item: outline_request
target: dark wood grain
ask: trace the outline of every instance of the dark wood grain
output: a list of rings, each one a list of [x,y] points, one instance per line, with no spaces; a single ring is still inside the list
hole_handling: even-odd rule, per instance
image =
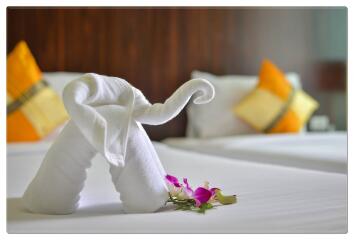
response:
[[[268,57],[281,67],[284,71],[295,71],[301,74],[304,88],[311,93],[315,91],[315,84],[312,78],[312,67],[316,61],[310,53],[313,45],[311,9],[297,9],[221,8],[30,8],[8,7],[7,12],[7,52],[10,52],[18,41],[26,40],[43,71],[61,71],[92,72],[121,77],[142,90],[151,102],[162,102],[175,91],[178,86],[189,80],[191,71],[197,69],[219,74],[249,74],[256,75],[262,59]],[[146,127],[151,139],[158,140],[168,137],[185,135],[186,115],[184,111],[176,119],[162,126]]]

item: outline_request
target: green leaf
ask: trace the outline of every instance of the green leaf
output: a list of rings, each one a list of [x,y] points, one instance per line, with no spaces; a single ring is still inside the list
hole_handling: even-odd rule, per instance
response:
[[[201,208],[201,206],[198,210],[198,213],[203,213],[204,214],[206,209],[205,208]]]
[[[220,190],[216,190],[216,197],[219,202],[224,205],[229,204],[231,204],[236,203],[237,199],[236,200],[236,195],[224,196],[221,192]]]
[[[200,205],[198,210],[196,210],[200,213],[205,213],[206,210],[213,208],[213,205],[210,203],[204,203]]]
[[[213,205],[211,203],[204,203],[203,206],[205,204],[205,209],[209,209],[213,208]]]
[[[198,213],[202,213],[205,214],[205,209],[200,209],[199,208]]]

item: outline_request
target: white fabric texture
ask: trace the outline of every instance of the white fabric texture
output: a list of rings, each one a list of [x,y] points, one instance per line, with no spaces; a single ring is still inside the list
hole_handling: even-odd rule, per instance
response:
[[[232,110],[238,102],[239,102],[255,88],[258,81],[258,76],[253,76],[233,75],[217,76],[209,73],[197,71],[193,71],[191,75],[194,78],[202,78],[207,80],[215,87],[215,98],[209,105],[187,105],[187,115],[188,119],[186,133],[186,137],[207,138],[237,135],[251,134],[258,133],[254,129],[235,115]],[[286,76],[290,83],[297,89],[301,89],[301,83],[299,75],[295,73],[287,73]]]
[[[197,152],[219,156],[226,157],[235,161],[246,161],[267,164],[273,164],[308,169],[346,174],[347,170],[347,136],[346,132],[317,133],[311,132],[302,134],[271,134],[235,136],[210,139],[174,138],[170,138],[163,141],[169,146]]]
[[[36,173],[50,144],[46,143],[14,144],[9,144],[7,148],[7,233],[205,233],[347,233],[347,178],[346,174],[340,174],[249,162],[176,149],[163,144],[152,142],[163,165],[168,173],[180,177],[187,177],[193,189],[202,184],[205,180],[209,181],[211,186],[220,187],[225,194],[237,194],[239,200],[236,204],[217,207],[202,214],[183,211],[175,211],[170,204],[160,209],[157,213],[137,214],[124,214],[123,206],[108,174],[109,166],[100,154],[96,155],[92,161],[92,165],[87,172],[87,178],[84,189],[81,193],[80,207],[75,213],[68,215],[56,215],[34,214],[23,209],[21,202],[21,196],[28,183]]]
[[[214,90],[211,84],[201,79],[195,79],[187,82],[183,85],[163,104],[158,103],[151,105],[141,92],[122,79],[89,73],[69,83],[65,88],[63,94],[64,103],[71,119],[47,153],[37,174],[24,194],[23,199],[26,207],[32,212],[54,214],[66,214],[71,213],[77,209],[80,199],[79,195],[84,185],[86,177],[86,169],[90,167],[92,159],[98,151],[109,163],[113,183],[120,196],[125,212],[153,212],[163,206],[168,198],[167,188],[164,178],[166,174],[150,140],[141,124],[162,124],[172,119],[180,112],[194,94],[194,103],[199,104],[210,102],[214,96]]]

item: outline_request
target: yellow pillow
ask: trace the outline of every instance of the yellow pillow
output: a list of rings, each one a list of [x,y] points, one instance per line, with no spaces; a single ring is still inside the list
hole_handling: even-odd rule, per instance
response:
[[[48,85],[46,81],[42,79],[42,74],[26,43],[22,41],[17,44],[12,52],[7,57],[7,142],[28,141],[38,140],[47,135],[59,125],[67,120],[68,116],[60,98]]]
[[[264,60],[259,74],[259,82],[256,88],[239,103],[235,106],[234,111],[236,115],[255,128],[256,130],[267,133],[276,133],[299,132],[306,123],[313,112],[317,109],[319,105],[316,100],[315,100],[303,91],[294,89],[281,71],[269,60]]]

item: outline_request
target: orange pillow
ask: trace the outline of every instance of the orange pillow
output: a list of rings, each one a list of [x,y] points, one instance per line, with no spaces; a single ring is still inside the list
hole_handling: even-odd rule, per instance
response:
[[[235,106],[234,111],[236,115],[259,131],[270,133],[276,133],[299,132],[306,123],[311,115],[318,107],[318,103],[303,91],[294,89],[285,76],[270,60],[264,60],[259,75],[259,82],[256,88],[240,102]]]
[[[65,122],[68,118],[66,111],[60,98],[48,85],[46,81],[42,79],[42,73],[38,66],[27,45],[23,40],[17,44],[12,52],[7,56],[7,141],[10,142],[39,140],[48,134],[58,126]]]

